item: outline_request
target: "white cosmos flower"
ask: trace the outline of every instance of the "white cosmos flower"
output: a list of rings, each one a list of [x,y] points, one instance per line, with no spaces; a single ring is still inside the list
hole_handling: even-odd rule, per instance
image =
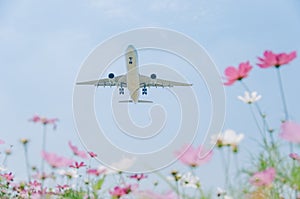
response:
[[[194,176],[190,173],[192,172],[189,172],[185,174],[181,177],[180,182],[180,184],[185,187],[198,188],[200,187],[200,181],[198,177],[196,176]]]
[[[251,104],[261,99],[261,98],[263,96],[259,95],[258,94],[256,91],[252,92],[251,93],[251,94],[247,91],[245,91],[244,96],[238,96],[238,99],[244,102],[244,103]]]
[[[135,157],[130,158],[124,157],[117,162],[111,164],[111,168],[103,166],[99,166],[98,169],[99,171],[104,170],[104,174],[107,175],[116,173],[125,171],[131,167],[135,163],[136,159]]]
[[[222,140],[223,145],[237,146],[242,140],[244,138],[244,134],[238,134],[234,131],[230,129],[227,130],[223,133]]]
[[[222,147],[223,143],[222,138],[222,134],[215,134],[211,136],[211,142],[210,143],[214,145],[216,144],[218,147]]]
[[[226,195],[226,191],[219,187],[217,187],[217,195],[218,197]]]
[[[226,199],[233,199],[231,196],[227,195],[226,191],[219,187],[217,189],[217,195],[219,198]]]
[[[68,177],[69,178],[77,178],[79,176],[76,169],[72,169],[64,170],[62,169],[58,171],[58,174],[64,176]]]

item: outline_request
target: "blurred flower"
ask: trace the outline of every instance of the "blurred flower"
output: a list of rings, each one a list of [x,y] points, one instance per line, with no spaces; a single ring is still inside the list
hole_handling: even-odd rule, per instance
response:
[[[55,179],[55,176],[52,174],[41,173],[37,173],[34,175],[33,176],[34,179],[44,180],[48,178],[50,179],[51,177],[51,179]]]
[[[172,170],[171,173],[172,176],[169,176],[166,178],[170,181],[176,181],[177,182],[181,179],[182,175],[176,170]]]
[[[30,182],[29,181],[29,185],[30,187],[39,188],[41,187],[41,183],[35,180]]]
[[[11,149],[6,149],[5,152],[6,155],[11,155],[12,152]]]
[[[69,185],[65,184],[66,185],[57,185],[56,187],[59,191],[60,192],[70,188]]]
[[[246,90],[244,96],[238,96],[238,99],[244,102],[244,103],[251,104],[261,99],[261,95],[258,95],[257,92],[253,91],[255,92],[251,92],[251,94],[247,91]]]
[[[114,167],[114,169],[100,165],[97,170],[102,172],[101,173],[101,174],[108,175],[122,172],[126,170],[131,167],[134,163],[135,162],[135,158],[129,159],[131,158],[123,158],[118,162],[112,163],[114,164],[110,165]]]
[[[179,199],[179,198],[176,194],[171,191],[161,194],[156,193],[151,190],[147,190],[145,191],[138,191],[133,193],[134,197],[134,198],[139,199]]]
[[[5,141],[4,141],[0,139],[0,144],[5,144]]]
[[[296,153],[293,153],[289,154],[289,157],[293,159],[294,160],[298,160],[296,161],[300,162],[300,156]]]
[[[76,169],[72,169],[64,170],[62,169],[58,171],[58,174],[64,176],[68,177],[69,179],[76,178],[79,176]]]
[[[139,181],[143,179],[147,178],[147,175],[143,174],[136,174],[128,176],[128,177],[132,179],[137,179],[135,180]]]
[[[292,60],[296,58],[297,54],[296,55],[296,51],[292,51],[292,52],[288,54],[286,53],[282,53],[276,54],[271,51],[265,51],[263,55],[265,56],[263,58],[259,57],[258,58],[259,61],[261,62],[257,64],[257,65],[262,68],[268,68],[273,66],[278,68],[279,67],[282,65],[287,64],[292,61]]]
[[[217,195],[218,197],[226,195],[226,191],[219,187],[217,187]]]
[[[31,121],[35,123],[42,123],[43,125],[52,124],[54,129],[56,129],[57,125],[56,123],[59,121],[57,118],[51,118],[49,119],[45,117],[40,117],[39,115],[35,115],[30,119],[28,120]]]
[[[223,134],[217,134],[212,136],[211,139],[211,143],[213,144],[217,143],[218,148],[219,147],[226,146],[231,146],[233,151],[236,152],[237,152],[239,143],[243,140],[244,136],[244,134],[237,134],[234,130],[228,129],[229,130],[225,130]]]
[[[91,151],[87,153],[89,154],[91,158],[97,157],[97,154],[93,152],[92,153]]]
[[[68,167],[68,166],[73,164],[74,161],[71,159],[65,157],[59,156],[54,153],[50,153],[43,151],[42,152],[42,157],[46,160],[48,164],[54,168],[63,167]]]
[[[14,176],[13,175],[11,171],[10,173],[0,174],[0,176],[1,176],[6,179],[7,182],[9,182],[13,181]]]
[[[252,67],[249,62],[242,62],[244,63],[240,63],[238,68],[236,68],[232,66],[227,67],[225,70],[225,75],[227,80],[228,81],[223,84],[228,86],[231,85],[237,81],[239,81],[247,77],[252,68]]]
[[[74,165],[70,165],[71,169],[72,168],[80,169],[79,168],[87,166],[83,163],[85,162],[79,162],[81,163],[75,162]]]
[[[223,145],[222,135],[220,134],[215,134],[211,136],[211,144],[214,145],[215,145],[216,143],[217,147],[221,148]]]
[[[300,143],[300,125],[294,122],[290,121],[286,121],[281,124],[281,133],[279,135],[281,138],[290,142],[296,143]]]
[[[229,129],[224,132],[222,140],[224,146],[225,145],[231,146],[233,151],[236,152],[237,152],[238,148],[237,148],[239,144],[243,139],[244,138],[244,134],[238,134],[234,131],[230,129]]]
[[[200,187],[200,181],[198,177],[197,176],[193,176],[191,172],[189,172],[185,174],[181,177],[180,181],[179,181],[182,186],[187,187],[195,188],[195,189]]]
[[[89,174],[93,175],[98,176],[105,173],[106,169],[102,167],[97,168],[99,169],[89,169],[87,170],[87,174]]]
[[[110,195],[114,197],[112,198],[121,198],[121,197],[130,193],[136,189],[138,187],[135,185],[123,185],[125,186],[120,187],[122,186],[117,186],[113,188],[113,189],[109,191]]]
[[[70,140],[68,143],[68,144],[74,155],[78,156],[84,159],[87,159],[88,157],[86,152],[84,151],[80,151],[74,144],[73,146]]]
[[[20,141],[22,144],[26,145],[29,141],[29,140],[25,138],[21,138]]]
[[[113,173],[113,172],[121,171],[121,172],[126,170],[131,167],[133,167],[131,166],[135,163],[136,159],[135,157],[126,158],[128,157],[122,157],[119,161],[111,164],[111,167],[115,169],[117,169],[117,171],[116,170],[112,171],[109,171]]]
[[[206,163],[210,160],[213,154],[212,151],[208,151],[202,146],[201,145],[196,148],[195,148],[192,146],[187,145],[183,147],[182,148],[180,151],[175,152],[175,153],[181,162],[186,165],[193,167],[196,167]],[[200,157],[204,155],[205,155],[204,157],[200,158]]]
[[[254,174],[250,179],[250,183],[255,186],[267,186],[271,185],[275,178],[276,173],[275,169],[271,167],[263,171],[254,173]]]
[[[226,191],[218,187],[217,190],[217,196],[222,198],[223,199],[233,199],[231,196],[227,195]]]
[[[127,194],[126,191],[121,187],[117,186],[115,187],[114,188],[114,189],[109,191],[110,195],[114,197],[114,198],[118,198],[122,197],[122,196]]]

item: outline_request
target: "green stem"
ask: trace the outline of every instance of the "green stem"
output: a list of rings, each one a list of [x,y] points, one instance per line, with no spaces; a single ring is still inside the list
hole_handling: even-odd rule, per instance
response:
[[[282,78],[281,75],[280,67],[275,68],[277,69],[277,75],[279,86],[280,93],[281,97],[284,110],[285,116],[285,121],[289,120],[288,108],[287,107],[286,99],[284,91]],[[293,145],[291,142],[289,145],[290,148],[290,152],[293,153]]]
[[[23,144],[24,148],[25,165],[26,167],[28,178],[28,182],[30,182],[31,181],[30,174],[29,162],[28,155],[27,144]]]
[[[235,154],[234,156],[234,160],[236,165],[236,169],[239,173],[240,169],[239,164],[238,154]]]
[[[225,177],[225,186],[226,190],[228,188],[229,176],[229,167],[230,159],[229,161],[230,157],[230,154],[228,153],[229,154],[227,160],[227,162],[225,156],[223,149],[221,149],[221,155],[224,167]]]
[[[269,128],[268,124],[265,118],[265,116],[262,111],[258,103],[256,101],[254,104],[258,112],[264,121],[266,122],[267,128]],[[246,91],[250,93],[251,95],[251,91],[247,85],[242,81],[240,81],[240,82]]]
[[[250,104],[250,108],[251,114],[253,118],[258,129],[260,133],[263,138],[263,142],[266,147],[267,145],[266,137],[263,132],[263,131],[260,127],[260,126],[256,117],[253,109],[251,105]]]
[[[172,190],[176,191],[177,195],[179,195],[179,190],[175,187],[177,186],[175,186],[171,183],[170,182],[170,181],[165,178],[161,173],[157,172],[154,173],[163,180]]]
[[[45,151],[46,149],[46,125],[43,125],[43,129],[42,142],[42,151]],[[41,172],[44,173],[44,162],[45,164],[44,158],[42,158],[41,163]]]
[[[42,143],[42,151],[45,151],[46,149],[46,124],[44,124],[43,127]],[[44,175],[44,167],[45,161],[43,157],[41,160],[41,175]],[[42,177],[41,186],[41,190],[43,190],[44,186],[44,180]]]
[[[281,75],[280,69],[278,66],[277,71],[277,75],[279,86],[281,97],[283,105],[285,116],[285,120],[288,120],[289,118],[288,110],[286,100],[284,91],[282,78]]]

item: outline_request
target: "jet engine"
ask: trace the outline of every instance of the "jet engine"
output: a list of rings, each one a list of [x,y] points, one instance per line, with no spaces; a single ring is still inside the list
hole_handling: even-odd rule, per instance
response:
[[[112,73],[109,73],[108,76],[108,78],[112,79],[116,76]]]
[[[151,74],[150,77],[152,79],[156,79],[157,77],[157,75],[155,74]]]

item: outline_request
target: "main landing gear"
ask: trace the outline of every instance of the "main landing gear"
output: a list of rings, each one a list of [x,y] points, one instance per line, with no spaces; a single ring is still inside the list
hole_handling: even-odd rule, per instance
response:
[[[120,95],[124,95],[124,88],[122,87],[119,88],[119,93]]]
[[[142,95],[147,95],[147,88],[145,87],[143,87],[142,91]]]

